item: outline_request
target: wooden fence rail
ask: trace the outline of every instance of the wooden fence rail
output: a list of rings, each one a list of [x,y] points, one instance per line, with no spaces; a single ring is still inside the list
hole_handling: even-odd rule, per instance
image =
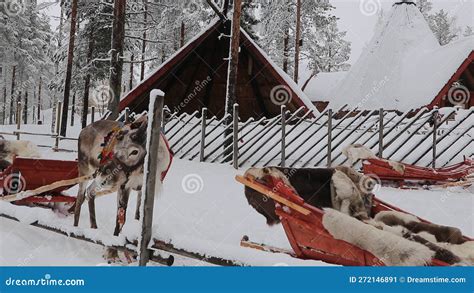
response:
[[[312,118],[309,111],[301,108],[291,114],[283,105],[281,114],[272,118],[250,119],[246,121],[237,120],[231,125],[225,125],[227,116],[220,119],[214,116],[209,117],[208,109],[188,114],[167,113],[165,120],[165,130],[172,149],[176,156],[182,159],[218,163],[230,163],[237,167],[273,165],[296,167],[318,167],[344,164],[348,160],[340,153],[345,146],[352,144],[361,144],[366,146],[378,156],[424,166],[442,166],[462,159],[462,155],[471,156],[468,150],[474,136],[474,107],[469,109],[451,108],[429,110],[425,108],[419,110],[399,113],[382,109],[367,111],[356,109],[349,110],[345,107],[335,110],[329,109],[321,113],[313,113]],[[231,145],[226,144],[228,128],[233,129]]]

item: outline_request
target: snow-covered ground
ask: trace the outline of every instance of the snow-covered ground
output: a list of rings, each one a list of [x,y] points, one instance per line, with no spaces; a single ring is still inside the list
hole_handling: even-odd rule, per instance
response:
[[[265,219],[248,205],[243,192],[243,186],[235,181],[234,176],[242,173],[246,170],[235,170],[230,166],[226,165],[203,163],[175,159],[165,181],[162,191],[155,200],[154,237],[172,244],[178,248],[233,260],[249,265],[271,265],[319,266],[328,264],[317,261],[295,259],[283,254],[268,253],[238,246],[243,235],[248,235],[251,240],[283,248],[291,248],[281,226],[269,227],[265,224]],[[22,223],[0,218],[0,265],[102,265],[106,262],[102,257],[104,250],[101,246],[70,238],[28,225],[37,218],[43,224],[100,239],[110,244],[123,242],[125,238],[135,239],[139,232],[138,222],[133,219],[136,202],[136,197],[134,193],[130,198],[127,220],[121,237],[111,237],[114,225],[116,208],[116,198],[113,194],[96,199],[98,230],[89,229],[89,217],[87,207],[82,210],[80,228],[72,227],[72,217],[60,217],[50,210],[14,206],[8,203],[0,202],[0,213],[12,214],[21,219]],[[466,235],[474,236],[474,191],[464,189],[431,191],[425,190],[402,190],[390,188],[382,188],[376,192],[380,198],[399,207],[436,223],[459,227]],[[66,159],[75,159],[76,152],[53,152],[50,148],[42,147],[43,155],[49,158]],[[201,262],[185,258],[177,258],[176,265],[205,265]],[[44,138],[35,136],[27,137],[39,144],[44,144]],[[46,126],[36,126],[35,131],[46,132]],[[68,142],[70,148],[74,149],[75,142]],[[75,194],[77,188],[72,188],[68,193]],[[72,130],[69,136],[78,135]]]

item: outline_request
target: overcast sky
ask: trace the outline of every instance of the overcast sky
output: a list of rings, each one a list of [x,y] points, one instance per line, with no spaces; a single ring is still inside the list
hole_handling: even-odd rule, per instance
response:
[[[334,12],[336,16],[340,18],[339,23],[341,30],[347,31],[347,39],[352,42],[352,50],[350,63],[355,62],[365,46],[372,36],[377,17],[377,12],[381,9],[386,13],[390,10],[393,3],[398,1],[392,0],[329,0],[336,8]],[[459,26],[464,27],[468,25],[474,26],[473,20],[474,10],[474,0],[432,0],[433,6],[433,10],[443,9],[452,15],[457,17]],[[47,14],[51,16],[51,23],[55,28],[58,24],[59,8],[57,4],[44,10]],[[57,2],[54,0],[39,0],[38,3],[47,2]],[[302,0],[305,1],[317,1],[315,0]]]

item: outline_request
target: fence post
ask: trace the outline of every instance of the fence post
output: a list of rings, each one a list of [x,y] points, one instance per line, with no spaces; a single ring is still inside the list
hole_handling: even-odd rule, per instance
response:
[[[328,131],[327,138],[328,136],[327,151],[327,167],[331,167],[332,163],[332,125],[333,111],[334,110],[330,109],[328,111],[328,124],[327,122]]]
[[[58,101],[57,105],[55,121],[55,128],[56,126],[55,133],[56,136],[55,141],[55,145],[53,150],[56,151],[58,150],[59,146],[59,132],[61,128],[61,125],[59,125],[63,122],[61,120],[62,114],[61,116],[62,108],[62,102],[60,101]]]
[[[202,108],[201,123],[201,131],[200,150],[200,162],[202,162],[204,161],[205,153],[205,144],[206,126],[207,112],[207,108],[203,107],[205,108]]]
[[[379,158],[383,158],[383,141],[384,133],[383,135],[384,123],[384,110],[385,109],[381,108],[379,110],[379,129],[378,148],[378,156]]]
[[[281,107],[281,161],[280,165],[281,167],[285,167],[286,163],[286,117],[286,107],[287,106],[283,105]]]
[[[432,153],[433,157],[432,166],[434,168],[436,168],[437,140],[438,121],[438,110],[436,107],[432,114],[433,124],[433,142]]]
[[[126,120],[123,122],[128,123],[129,123],[130,119],[130,110],[127,106],[127,108],[125,108],[125,116],[124,120]]]
[[[20,133],[19,133],[21,125],[21,102],[18,102],[17,105],[17,110],[16,117],[17,117],[16,121],[17,127],[16,126],[17,132],[17,140],[20,140]]]
[[[148,246],[151,240],[152,234],[153,214],[156,180],[158,168],[158,157],[159,145],[161,134],[161,127],[163,111],[164,93],[159,90],[152,90],[150,94],[149,113],[153,117],[148,117],[148,128],[150,135],[147,139],[147,158],[145,159],[146,165],[146,169],[144,181],[146,183],[142,188],[142,192],[145,198],[142,198],[141,209],[142,220],[141,235],[139,246],[139,266],[146,266],[153,252],[148,249]]]
[[[91,123],[95,122],[95,106],[92,106],[91,109]]]
[[[238,125],[238,107],[239,107],[237,103],[233,105],[233,167],[238,170],[238,158],[239,154],[238,149],[238,130],[239,132]]]

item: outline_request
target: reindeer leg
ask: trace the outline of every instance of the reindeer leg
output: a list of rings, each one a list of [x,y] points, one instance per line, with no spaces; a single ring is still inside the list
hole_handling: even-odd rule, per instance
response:
[[[142,195],[141,188],[137,193],[137,202],[135,215],[135,219],[138,220],[140,219],[140,213],[141,199]]]
[[[130,189],[126,188],[123,186],[121,186],[118,192],[118,207],[116,220],[116,224],[114,232],[114,236],[118,236],[122,228],[125,223],[126,215],[126,210],[127,208],[130,191]]]
[[[95,195],[88,200],[89,212],[90,220],[90,224],[92,229],[97,229],[96,217],[95,212]]]
[[[74,214],[74,226],[78,226],[80,217],[81,209],[81,207],[85,199],[86,183],[87,182],[82,182],[80,183],[79,184],[79,188],[75,203]]]
[[[125,222],[127,205],[128,205],[128,201],[130,190],[121,185],[117,193],[117,208],[116,224],[113,236],[118,236],[120,233]],[[109,263],[117,259],[118,259],[118,251],[114,248],[108,247],[106,251],[106,258],[108,259]]]

